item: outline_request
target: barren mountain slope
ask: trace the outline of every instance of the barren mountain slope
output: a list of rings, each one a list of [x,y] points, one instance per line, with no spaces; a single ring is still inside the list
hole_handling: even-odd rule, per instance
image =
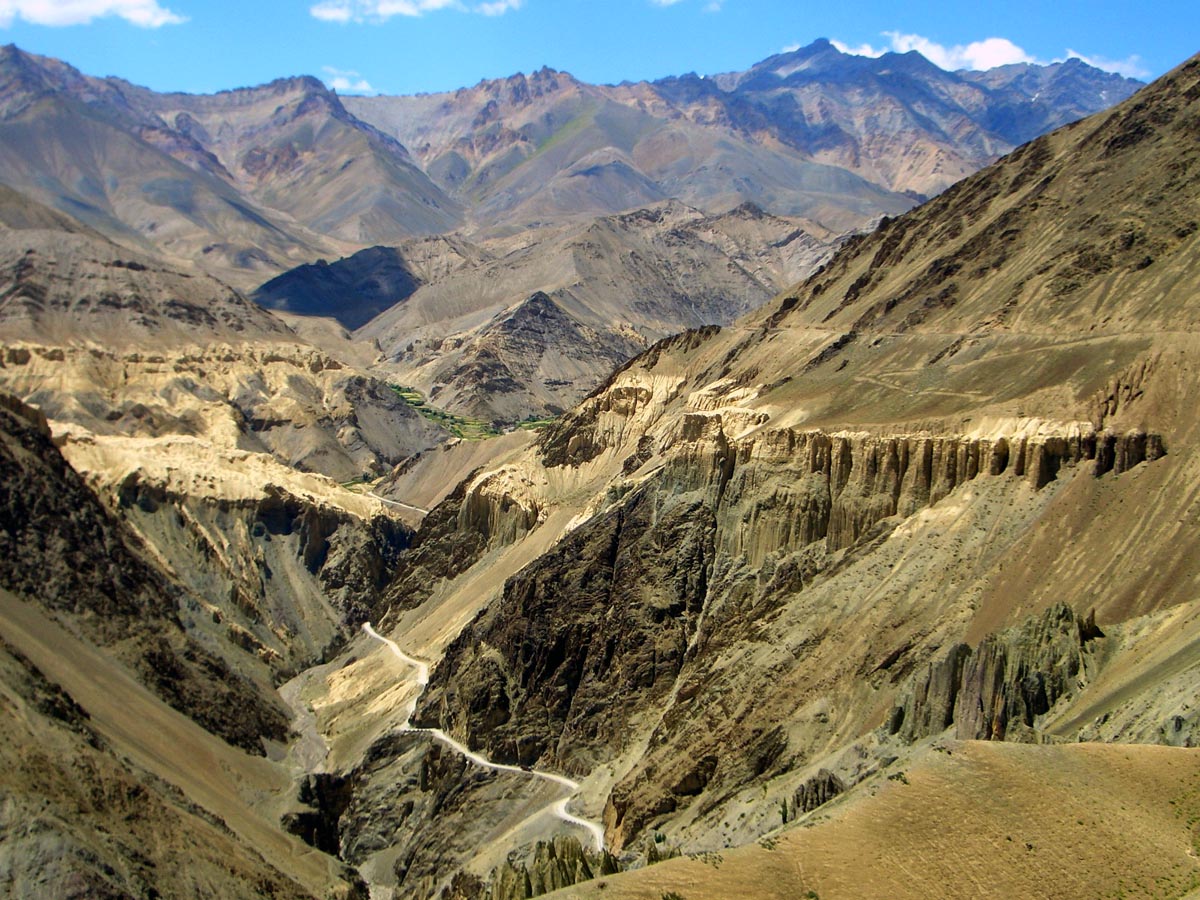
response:
[[[712,853],[761,837],[905,759],[919,760],[947,727],[960,739],[1193,741],[1199,559],[1193,509],[1200,473],[1197,439],[1200,200],[1193,172],[1200,161],[1200,60],[1193,60],[1114,110],[1040,139],[915,211],[852,243],[807,282],[727,329],[705,328],[660,343],[616,374],[526,453],[476,473],[427,517],[380,612],[385,627],[411,652],[442,658],[417,708],[418,723],[439,725],[494,758],[559,769],[584,782],[575,810],[604,818],[609,846],[635,857],[651,844]],[[1059,766],[1060,757],[1031,747],[1020,766]]]
[[[282,212],[315,232],[357,244],[393,242],[415,234],[437,233],[453,229],[460,222],[460,209],[421,172],[402,145],[349,114],[338,97],[314,77],[282,79],[263,86],[209,95],[161,94],[116,82],[138,107],[158,117],[183,138],[194,142],[218,161],[237,186],[265,208]]]
[[[8,341],[23,340],[53,343],[85,337],[102,345],[151,347],[196,340],[284,340],[293,336],[285,325],[214,277],[183,273],[152,255],[123,248],[73,219],[0,185],[0,327]]]
[[[421,283],[398,248],[376,246],[330,264],[323,260],[297,267],[261,285],[252,295],[256,302],[269,309],[298,315],[331,317],[347,329],[358,328],[415,292]]]
[[[321,896],[328,890],[347,897],[347,885],[338,883],[335,872],[292,861],[287,873],[263,859],[263,847],[242,838],[212,812],[187,799],[174,785],[123,757],[126,747],[115,747],[104,737],[91,712],[58,684],[46,678],[31,660],[11,645],[8,633],[0,644],[0,715],[5,723],[0,733],[0,759],[4,765],[6,802],[0,815],[0,887],[8,896],[52,900],[68,896],[113,897],[176,895],[265,896],[295,898]],[[284,862],[274,851],[267,852],[278,863]]]
[[[161,95],[116,79],[94,79],[57,60],[31,55],[9,45],[0,52],[0,180],[57,209],[65,211],[124,244],[163,252],[176,261],[187,261],[244,287],[296,263],[374,243],[451,229],[459,223],[460,210],[413,163],[402,146],[347,113],[336,96],[312,78],[284,79],[265,86],[207,96]]]
[[[433,273],[420,288],[359,330],[358,336],[378,341],[388,359],[386,367],[399,381],[419,387],[440,405],[488,419],[519,420],[531,415],[557,414],[589,393],[612,369],[654,340],[685,327],[729,321],[768,299],[780,285],[812,270],[830,254],[829,234],[808,222],[771,216],[748,204],[719,216],[709,216],[671,201],[645,210],[599,219],[582,226],[536,232],[530,236],[488,242],[452,270]],[[354,258],[332,266],[352,267]],[[410,244],[398,250],[408,256]]]
[[[730,851],[674,860],[626,874],[599,879],[552,895],[563,898],[660,900],[665,895],[700,900],[745,896],[774,900],[811,896],[823,898],[951,898],[967,896],[1049,897],[1116,896],[1137,897],[1190,896],[1200,881],[1188,819],[1197,812],[1197,753],[1162,747],[1073,746],[1034,747],[946,741],[917,764],[878,779],[849,802],[824,807],[808,828],[796,828]]]
[[[881,213],[894,213],[912,206],[912,196],[933,194],[1032,136],[1123,99],[1140,85],[1074,61],[986,78],[940,70],[915,53],[871,59],[843,54],[822,39],[809,46],[765,60],[747,71],[703,79],[693,74],[651,83],[592,86],[550,69],[482,83],[453,93],[407,97],[347,98],[348,109],[408,145],[436,182],[470,200],[477,224],[505,230],[573,216],[612,213],[671,196],[708,211],[722,211],[749,200],[776,214],[806,216],[843,232]]]

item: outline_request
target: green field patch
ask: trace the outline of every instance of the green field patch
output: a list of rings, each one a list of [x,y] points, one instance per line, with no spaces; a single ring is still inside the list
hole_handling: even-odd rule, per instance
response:
[[[398,397],[422,416],[440,426],[455,436],[467,440],[483,440],[498,436],[503,433],[490,423],[458,415],[431,405],[421,393],[414,388],[394,384],[388,385]]]

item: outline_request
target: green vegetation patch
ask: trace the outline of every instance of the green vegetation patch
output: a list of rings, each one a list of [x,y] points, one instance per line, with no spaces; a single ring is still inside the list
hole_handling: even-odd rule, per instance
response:
[[[412,387],[395,384],[388,384],[392,391],[410,407],[427,419],[437,424],[455,436],[467,440],[486,440],[516,429],[538,431],[555,423],[558,418],[530,416],[519,422],[512,423],[498,422],[487,422],[458,415],[430,404],[421,392]]]
[[[553,417],[539,418],[532,416],[517,423],[517,427],[524,430],[537,431],[550,426],[557,422],[557,418]]]
[[[476,419],[472,419],[452,413],[431,405],[420,392],[414,388],[392,384],[389,386],[399,398],[425,418],[439,425],[457,437],[467,440],[484,440],[499,436],[502,432],[489,423]]]

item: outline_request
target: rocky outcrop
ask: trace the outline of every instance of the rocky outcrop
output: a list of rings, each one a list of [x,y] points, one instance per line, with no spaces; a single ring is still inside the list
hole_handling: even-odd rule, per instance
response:
[[[832,552],[852,546],[877,523],[893,516],[907,517],[942,500],[955,489],[981,475],[1023,478],[1036,490],[1051,482],[1062,467],[1091,461],[1095,475],[1124,471],[1143,461],[1160,458],[1166,451],[1162,437],[1138,431],[1123,436],[1076,427],[1059,436],[1041,434],[991,438],[921,435],[830,434],[818,431],[772,430],[735,444],[735,464],[723,501],[730,511],[731,527],[723,532],[725,550],[760,562],[767,552],[796,550],[821,539]]]
[[[719,326],[704,326],[662,339],[618,369],[573,410],[548,429],[540,440],[541,462],[545,467],[578,466],[592,460],[608,449],[620,446],[637,425],[646,426],[678,393],[681,383],[625,376],[632,370],[650,370],[667,353],[685,353],[694,350],[720,334]]]
[[[796,790],[793,799],[793,809],[796,815],[807,813],[828,802],[845,791],[846,786],[843,780],[836,774],[826,769],[821,769],[816,775],[804,782],[802,786]]]
[[[478,900],[526,900],[606,875],[614,874],[619,870],[615,859],[605,852],[597,856],[586,853],[575,837],[559,836],[550,841],[538,841],[534,849],[532,859],[526,862],[507,862],[493,873],[490,885]]]
[[[601,330],[591,327],[577,314],[573,315],[543,291],[538,290],[487,324],[483,330],[443,342],[436,351],[447,353],[446,359],[434,368],[432,394],[453,409],[488,420],[513,422],[532,417],[558,416],[588,391],[602,375],[632,357],[644,344],[626,333],[624,324]]]
[[[918,675],[901,703],[893,709],[886,730],[909,742],[940,733],[952,725],[959,740],[1037,740],[1037,720],[1060,700],[1077,692],[1085,681],[1095,639],[1104,637],[1092,615],[1081,620],[1069,606],[1060,603],[1014,628],[986,638],[975,651],[960,643]]]
[[[1138,433],[1116,436],[1083,425],[1026,431],[1007,437],[883,434],[761,429],[731,440],[723,424],[739,414],[722,409],[711,413],[684,413],[644,455],[662,460],[648,481],[608,494],[614,504],[508,582],[503,595],[449,646],[418,711],[418,722],[445,728],[498,759],[587,771],[603,753],[619,753],[640,709],[678,690],[677,703],[692,699],[700,687],[676,682],[688,654],[709,655],[739,640],[756,641],[769,620],[796,595],[878,549],[898,523],[942,502],[976,478],[1022,483],[1021,496],[1030,496],[1072,468],[1108,475],[1164,453],[1162,439]],[[613,788],[605,815],[606,825],[625,842],[654,820],[711,793],[711,784],[741,784],[788,762],[789,742],[761,727],[739,734],[736,751],[696,755],[695,764],[639,774]],[[949,726],[965,661],[952,654],[917,691],[907,726],[924,734]],[[585,417],[584,436],[642,417],[651,400],[620,380],[573,415]],[[564,430],[543,443],[579,464],[596,451],[571,442],[582,433]],[[455,531],[446,512],[440,539],[447,547],[468,547],[473,529]],[[799,798],[800,808],[829,794],[830,782]],[[1014,706],[1004,720],[1029,718]]]
[[[381,513],[368,518],[277,485],[266,485],[258,496],[227,498],[190,494],[143,471],[130,472],[115,488],[115,511],[145,539],[170,566],[175,577],[203,601],[215,624],[239,636],[239,644],[258,656],[277,682],[320,659],[367,619],[383,588],[391,581],[412,534],[405,525]]]
[[[431,595],[439,581],[466,570],[480,558],[489,546],[491,535],[487,529],[488,523],[500,519],[511,521],[488,503],[470,497],[472,480],[466,479],[460,483],[450,495],[427,514],[412,541],[409,550],[400,557],[394,578],[382,596],[374,616],[385,624],[391,610],[401,611],[418,606]],[[522,521],[527,517],[518,512]]]
[[[475,899],[515,895],[506,890],[495,894],[497,884],[541,884],[543,892],[573,883],[592,873],[616,871],[612,857],[587,854],[573,838],[557,838],[547,846],[515,848],[500,844],[499,853],[513,855],[495,872],[490,890],[483,880],[457,869],[483,852],[481,848],[511,821],[512,811],[529,802],[550,804],[560,789],[522,775],[480,768],[425,734],[397,731],[373,742],[357,765],[343,775],[313,775],[301,783],[297,799],[300,808],[284,816],[283,825],[310,844],[357,867],[387,865],[398,896],[424,900],[446,895]]]
[[[690,703],[702,690],[704,667],[679,684],[686,658],[710,658],[739,641],[758,641],[766,624],[799,594],[877,551],[900,522],[938,504],[977,478],[1017,482],[1019,496],[1029,497],[1072,468],[1107,474],[1163,452],[1161,439],[1112,435],[1112,446],[1126,448],[1108,467],[1097,462],[1108,438],[1085,425],[991,437],[876,434],[764,429],[735,440],[726,435],[722,412],[682,414],[662,443],[661,463],[649,480],[610,494],[613,505],[508,581],[501,599],[491,606],[449,646],[418,709],[418,722],[445,728],[497,759],[587,772],[604,754],[620,753],[637,721],[636,711],[675,695],[675,703]],[[624,846],[651,822],[714,792],[712,785],[741,785],[789,763],[789,740],[759,723],[738,730],[737,739],[720,753],[699,752],[687,762],[640,772],[614,787],[605,812],[605,824]],[[966,659],[952,653],[919,687],[907,720],[912,733],[937,733],[952,723]],[[641,415],[637,408],[613,413],[610,406],[631,391],[619,383],[605,393],[613,419]],[[831,780],[794,799],[801,808],[833,793]],[[1005,724],[1031,717],[1014,700],[1001,714]],[[651,746],[678,725],[664,720]],[[888,669],[913,648],[909,645],[880,667]],[[1062,690],[1047,682],[1048,698]],[[453,546],[451,529],[440,538]],[[561,447],[565,435],[547,441]]]

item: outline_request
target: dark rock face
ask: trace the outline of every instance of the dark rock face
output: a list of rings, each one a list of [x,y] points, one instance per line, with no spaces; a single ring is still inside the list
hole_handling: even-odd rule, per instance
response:
[[[0,587],[41,605],[80,628],[91,639],[109,648],[134,670],[142,681],[172,706],[236,746],[261,754],[261,738],[284,739],[288,720],[278,704],[259,693],[249,681],[231,671],[222,660],[185,635],[176,612],[183,593],[137,554],[138,542],[107,511],[54,446],[44,416],[5,394],[0,400]]]
[[[84,483],[54,447],[46,420],[40,413],[7,395],[0,399],[0,524],[0,584],[16,593],[38,597],[46,607],[73,614],[90,610],[102,616],[132,616],[144,611],[157,616],[170,615],[172,604],[169,595],[143,590],[148,586],[163,588],[130,549]]]
[[[439,579],[465,571],[486,551],[490,537],[486,525],[486,519],[472,518],[466,506],[469,477],[425,517],[407,552],[400,556],[393,579],[383,595],[374,616],[386,625],[388,612],[393,609],[400,611],[416,607],[431,595]]]
[[[1062,698],[1077,691],[1079,679],[1085,677],[1091,642],[1104,636],[1092,617],[1081,619],[1068,607],[1061,603],[1013,628],[986,638],[974,652],[965,645],[958,645],[916,677],[909,693],[893,711],[886,730],[911,742],[940,732],[953,725],[959,740],[1031,740],[1036,738],[1036,720]]]
[[[389,247],[372,247],[331,263],[320,262],[297,267],[263,284],[251,298],[268,309],[307,315],[332,317],[349,330],[357,329],[378,314],[411,296],[421,284],[398,249]]]
[[[846,790],[846,785],[838,775],[825,769],[821,769],[816,775],[808,780],[794,793],[794,808],[797,815],[808,812],[828,802]]]
[[[440,724],[498,760],[531,764],[540,760],[570,771],[589,769],[598,755],[620,748],[629,732],[627,721],[655,697],[663,696],[679,671],[707,589],[715,530],[713,511],[703,498],[687,494],[668,500],[643,491],[571,535],[537,564],[509,579],[502,599],[463,631],[435,672],[418,712],[418,723]]]
[[[311,811],[287,813],[283,818],[282,823],[286,830],[325,853],[335,856],[340,855],[339,821],[351,799],[350,789],[351,783],[348,779],[335,775],[320,774],[307,776],[301,785],[298,801],[310,807]]]

